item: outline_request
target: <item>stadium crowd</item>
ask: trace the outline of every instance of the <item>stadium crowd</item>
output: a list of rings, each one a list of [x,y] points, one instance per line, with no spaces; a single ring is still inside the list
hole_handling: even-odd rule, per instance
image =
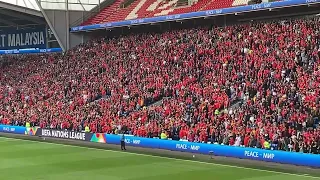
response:
[[[24,125],[28,121],[33,126],[80,131],[89,126],[91,132],[113,133],[117,134],[121,131],[141,137],[158,137],[162,134],[174,140],[223,144],[226,145],[264,148],[320,154],[320,130],[319,125],[320,101],[320,19],[318,18],[286,20],[273,22],[259,22],[229,26],[221,28],[197,28],[171,31],[159,34],[154,33],[130,35],[111,39],[104,38],[86,43],[75,48],[62,55],[56,54],[9,56],[3,58],[0,70],[0,124]],[[265,146],[266,140],[271,146]]]

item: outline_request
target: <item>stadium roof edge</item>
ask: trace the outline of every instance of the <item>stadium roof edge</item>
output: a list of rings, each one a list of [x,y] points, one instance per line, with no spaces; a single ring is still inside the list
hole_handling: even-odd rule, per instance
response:
[[[32,9],[25,7],[20,6],[0,1],[0,9],[3,8],[3,9],[7,9],[23,13],[35,16],[42,17],[43,17],[42,13],[40,11],[33,9]]]

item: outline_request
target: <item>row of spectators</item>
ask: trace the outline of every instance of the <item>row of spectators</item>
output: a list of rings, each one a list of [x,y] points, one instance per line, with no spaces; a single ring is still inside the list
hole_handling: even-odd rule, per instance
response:
[[[160,34],[155,33],[132,35],[118,38],[94,40],[71,50],[64,54],[31,55],[15,57],[5,57],[0,70],[0,123],[5,124],[21,125],[27,122],[45,128],[67,129],[77,131],[83,130],[87,125],[92,132],[117,133],[121,130],[134,135],[144,137],[157,137],[164,131],[170,139],[197,142],[207,142],[237,146],[245,146],[311,153],[320,153],[320,130],[319,126],[320,106],[319,100],[320,86],[320,23],[319,18],[304,19],[237,25],[220,28],[199,28],[171,31]],[[272,147],[264,147],[265,141],[270,143]]]

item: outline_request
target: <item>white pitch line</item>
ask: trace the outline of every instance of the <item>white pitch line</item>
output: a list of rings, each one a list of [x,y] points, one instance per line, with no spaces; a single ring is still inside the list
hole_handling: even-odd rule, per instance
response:
[[[1,140],[1,142],[8,142],[15,141],[19,141],[21,139],[10,139],[12,138],[8,139],[10,138],[0,137],[0,139],[4,139],[6,140]]]
[[[63,144],[48,142],[38,141],[22,139],[12,138],[4,137],[0,137],[0,138],[7,139],[25,141],[29,141],[37,143],[41,143],[48,144],[64,146],[80,148],[88,149],[105,151],[121,153],[128,154],[143,156],[160,158],[164,159],[168,159],[181,161],[197,163],[212,165],[218,166],[235,168],[251,170],[264,172],[268,172],[276,174],[280,174],[294,176],[310,178],[316,179],[320,179],[320,177],[316,177],[308,174],[295,174],[282,172],[267,170],[251,168],[238,166],[228,165],[220,164],[205,162],[190,160],[181,159],[177,158],[165,157],[154,155],[142,154],[130,152],[120,151],[104,149],[87,147],[72,145],[67,144]]]

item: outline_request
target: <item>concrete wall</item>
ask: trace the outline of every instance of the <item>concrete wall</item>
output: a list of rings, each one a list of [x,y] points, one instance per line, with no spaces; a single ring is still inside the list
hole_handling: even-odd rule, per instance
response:
[[[54,28],[58,35],[57,39],[59,37],[62,43],[67,50],[74,47],[79,44],[83,43],[89,40],[90,36],[84,33],[71,34],[69,33],[69,29],[72,23],[78,20],[83,16],[85,12],[81,11],[69,11],[69,12],[62,10],[44,10],[47,15]]]

